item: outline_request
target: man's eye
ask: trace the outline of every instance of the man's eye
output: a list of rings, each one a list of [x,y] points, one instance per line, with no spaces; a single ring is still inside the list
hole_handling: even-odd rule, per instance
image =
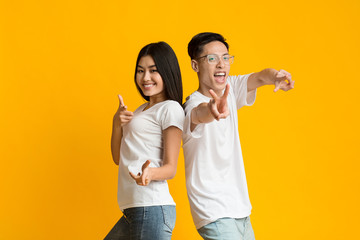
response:
[[[215,57],[208,57],[208,60],[211,61],[215,61]]]
[[[223,60],[228,61],[229,61],[230,57],[228,56],[223,56]]]

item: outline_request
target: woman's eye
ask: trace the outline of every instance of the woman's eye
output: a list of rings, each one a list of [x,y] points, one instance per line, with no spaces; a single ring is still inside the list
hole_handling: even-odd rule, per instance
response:
[[[158,70],[154,69],[150,71],[151,73],[158,72],[156,71]]]
[[[143,70],[139,69],[138,71],[137,69],[137,73],[143,73]]]

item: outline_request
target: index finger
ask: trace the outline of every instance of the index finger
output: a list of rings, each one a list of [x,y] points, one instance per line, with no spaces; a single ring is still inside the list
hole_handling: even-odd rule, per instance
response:
[[[130,176],[136,181],[137,179],[135,175],[131,172],[129,172]]]
[[[121,95],[118,95],[119,100],[119,104],[122,106],[124,106],[125,105],[123,99]]]
[[[215,92],[211,89],[209,91],[210,95],[214,98],[212,99],[216,99],[215,100],[219,98]]]
[[[224,98],[228,98],[227,97],[229,93],[230,86],[229,83],[226,85],[225,91],[222,97]]]

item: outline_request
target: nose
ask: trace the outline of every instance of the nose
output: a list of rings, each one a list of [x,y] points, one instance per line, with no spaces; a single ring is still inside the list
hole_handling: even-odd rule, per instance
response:
[[[146,81],[150,81],[151,80],[150,76],[150,72],[148,71],[144,71],[143,80]]]
[[[219,61],[217,64],[217,68],[224,68],[225,67],[225,63],[222,57],[221,58],[220,56]]]

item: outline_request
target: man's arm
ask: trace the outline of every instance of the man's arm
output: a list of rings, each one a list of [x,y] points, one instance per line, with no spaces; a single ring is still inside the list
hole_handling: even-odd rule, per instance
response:
[[[191,124],[190,129],[192,132],[195,128],[197,124],[204,123],[208,123],[213,121],[214,119],[219,120],[223,118],[226,118],[229,114],[229,112],[227,102],[227,97],[229,92],[230,86],[231,85],[227,84],[225,90],[224,94],[220,97],[212,90],[209,90],[210,95],[211,93],[212,99],[207,103],[205,102],[200,104],[196,107],[192,109],[191,114]]]
[[[295,83],[291,78],[291,74],[287,72],[284,70],[277,71],[276,69],[268,68],[259,72],[251,74],[248,79],[247,82],[248,92],[252,91],[259,87],[266,85],[275,85],[274,93],[280,89],[284,91],[287,91],[293,88],[294,88],[294,83]]]

